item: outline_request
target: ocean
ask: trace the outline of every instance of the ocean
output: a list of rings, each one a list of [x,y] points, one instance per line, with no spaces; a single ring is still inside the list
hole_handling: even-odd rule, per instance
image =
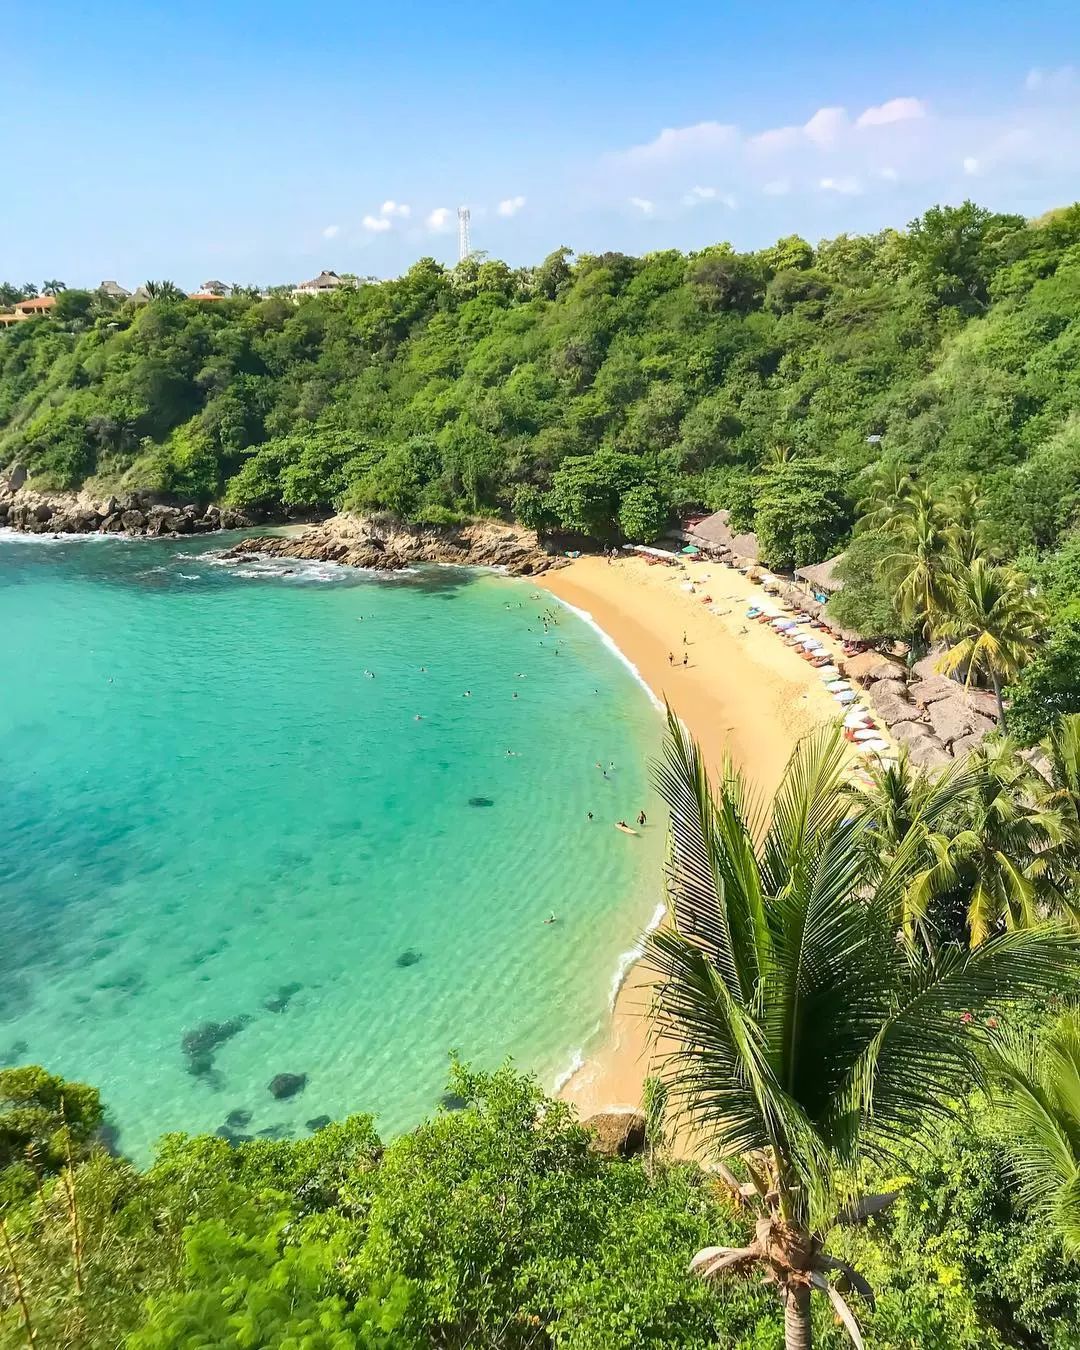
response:
[[[617,974],[661,899],[662,824],[648,778],[662,723],[641,683],[591,625],[532,584],[489,572],[431,567],[386,576],[281,560],[222,566],[222,538],[155,541],[95,537],[55,540],[0,534],[0,1064],[34,1063],[101,1088],[121,1150],[144,1162],[163,1132],[225,1130],[262,1137],[301,1136],[321,1117],[371,1111],[385,1135],[409,1128],[440,1105],[451,1051],[487,1068],[509,1057],[551,1087],[602,1035]],[[643,808],[650,822],[637,839],[613,828]]]

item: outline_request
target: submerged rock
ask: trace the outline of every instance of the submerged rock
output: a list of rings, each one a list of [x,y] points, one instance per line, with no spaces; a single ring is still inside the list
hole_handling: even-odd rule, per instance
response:
[[[396,959],[395,964],[399,967],[408,967],[416,964],[422,959],[420,953],[411,948],[401,953]]]
[[[206,1076],[212,1073],[214,1065],[214,1053],[218,1047],[240,1032],[252,1020],[249,1015],[243,1014],[224,1022],[206,1022],[184,1033],[180,1046],[188,1062],[188,1072],[194,1076]]]
[[[232,1146],[253,1141],[254,1136],[249,1134],[237,1133],[231,1130],[226,1126],[221,1126],[215,1132],[216,1136],[225,1139]]]
[[[252,1118],[252,1111],[242,1108],[236,1108],[227,1115],[225,1123],[228,1128],[233,1129],[241,1129],[247,1126],[250,1122]]]
[[[490,807],[494,805],[494,801],[490,797],[482,796],[473,796],[468,799],[468,804],[473,807]]]
[[[287,1126],[281,1123],[276,1123],[257,1131],[258,1137],[273,1140],[280,1140],[290,1137],[290,1132]]]
[[[307,1074],[282,1073],[275,1076],[267,1087],[270,1092],[277,1100],[289,1099],[305,1089],[307,1081]]]
[[[116,1159],[122,1157],[119,1143],[120,1137],[120,1129],[115,1123],[108,1121],[103,1121],[99,1126],[96,1132],[95,1139],[108,1154]]]
[[[320,1115],[305,1121],[307,1129],[313,1133],[317,1132],[330,1124],[333,1119],[328,1115]]]
[[[4,1051],[0,1051],[0,1067],[5,1067],[17,1064],[27,1056],[29,1047],[27,1040],[21,1039],[12,1043]]]
[[[279,987],[277,994],[264,1000],[264,1008],[273,1013],[279,1013],[286,1010],[291,1000],[303,987],[301,983],[289,983]]]
[[[440,1096],[440,1106],[447,1111],[460,1111],[466,1109],[469,1104],[467,1099],[456,1093],[447,1091]]]

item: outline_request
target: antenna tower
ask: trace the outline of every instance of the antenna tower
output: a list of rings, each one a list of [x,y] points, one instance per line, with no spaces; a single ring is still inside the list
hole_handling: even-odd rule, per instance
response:
[[[457,211],[458,219],[459,247],[459,261],[465,261],[471,253],[470,230],[470,211],[468,207],[459,206]]]

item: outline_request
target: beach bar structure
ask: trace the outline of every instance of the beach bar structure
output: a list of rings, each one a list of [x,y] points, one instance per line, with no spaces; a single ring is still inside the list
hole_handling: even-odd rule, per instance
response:
[[[843,588],[843,582],[836,574],[837,567],[844,557],[842,553],[821,563],[810,565],[795,569],[795,577],[817,601],[824,603],[834,594]]]
[[[737,567],[746,568],[757,564],[759,560],[759,550],[757,536],[753,532],[734,534],[730,527],[730,512],[725,509],[716,512],[695,523],[688,530],[675,532],[677,537],[695,546],[708,555],[730,562]]]

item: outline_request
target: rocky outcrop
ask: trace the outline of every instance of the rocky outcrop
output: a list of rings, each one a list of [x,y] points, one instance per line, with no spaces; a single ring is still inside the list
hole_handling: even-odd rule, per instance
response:
[[[27,485],[25,470],[18,466],[0,478],[0,525],[27,533],[48,534],[83,534],[101,532],[155,537],[204,533],[224,528],[246,528],[256,523],[251,517],[237,510],[191,504],[177,505],[160,499],[158,494],[137,492],[99,497],[86,492],[45,494]]]
[[[646,1118],[640,1111],[628,1109],[606,1111],[592,1116],[583,1122],[583,1127],[593,1135],[591,1146],[594,1151],[608,1158],[630,1158],[644,1152],[646,1141]]]
[[[222,554],[227,559],[244,560],[256,555],[326,562],[376,570],[396,570],[417,563],[449,563],[461,565],[502,567],[514,575],[533,575],[565,564],[565,559],[544,550],[533,531],[496,522],[476,522],[455,526],[414,526],[386,516],[360,517],[344,515],[335,517],[296,536],[270,536],[250,538]]]

